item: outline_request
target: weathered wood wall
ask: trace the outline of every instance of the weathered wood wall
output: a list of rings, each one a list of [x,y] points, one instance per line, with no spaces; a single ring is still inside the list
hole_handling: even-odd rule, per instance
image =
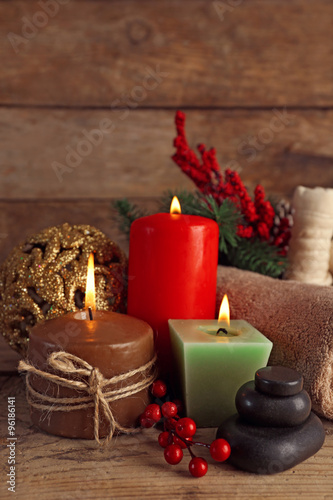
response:
[[[297,184],[333,186],[333,41],[332,30],[333,4],[331,0],[226,0],[217,2],[202,0],[123,0],[119,1],[87,0],[0,1],[0,56],[1,64],[0,103],[0,164],[1,174],[0,259],[25,235],[49,225],[66,221],[92,223],[118,239],[110,218],[109,199],[122,196],[148,198],[158,196],[167,188],[192,188],[192,184],[172,162],[175,109],[187,110],[188,139],[193,147],[200,142],[216,147],[220,164],[238,169],[250,190],[260,181],[271,195],[290,197]]]

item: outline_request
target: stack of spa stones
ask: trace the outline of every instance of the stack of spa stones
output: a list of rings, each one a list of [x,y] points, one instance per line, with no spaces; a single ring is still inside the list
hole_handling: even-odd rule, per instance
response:
[[[325,433],[321,422],[318,417],[311,412],[311,401],[309,395],[303,388],[303,377],[296,370],[279,366],[264,367],[256,372],[254,381],[247,382],[238,391],[236,397],[236,406],[238,413],[225,421],[219,428],[217,432],[217,438],[224,438],[229,442],[232,451],[229,459],[229,463],[244,470],[261,474],[271,474],[283,471],[293,467],[316,453],[321,447],[324,441]]]

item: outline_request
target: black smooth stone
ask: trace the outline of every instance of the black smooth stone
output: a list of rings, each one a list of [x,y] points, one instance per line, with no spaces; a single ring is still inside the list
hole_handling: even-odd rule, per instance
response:
[[[237,467],[246,471],[261,474],[274,474],[291,468],[312,456],[320,449],[324,442],[325,434],[322,424],[318,417],[311,412],[309,417],[305,423],[299,426],[291,428],[274,428],[254,426],[247,424],[236,414],[225,421],[218,429],[216,438],[223,438],[229,442],[231,449],[231,453],[228,462]]]
[[[295,395],[287,397],[283,396],[268,396],[256,390],[254,381],[250,381],[241,386],[236,395],[235,401],[237,410],[243,419],[254,425],[278,427],[288,427],[300,425],[306,421],[309,416],[311,409],[311,400],[307,392],[304,390]]]
[[[298,372],[290,368],[279,366],[268,366],[258,370],[255,375],[255,385],[258,390],[266,394],[278,396],[290,396],[299,393],[303,388],[303,376]]]

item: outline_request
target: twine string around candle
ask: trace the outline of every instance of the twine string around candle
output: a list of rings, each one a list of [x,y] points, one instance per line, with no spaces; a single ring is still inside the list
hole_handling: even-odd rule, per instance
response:
[[[156,360],[156,355],[147,363],[138,368],[108,379],[103,376],[98,368],[92,366],[83,359],[64,351],[52,352],[47,361],[49,367],[64,375],[74,375],[76,379],[72,379],[40,370],[26,361],[20,360],[18,368],[20,372],[26,372],[26,381],[27,401],[34,408],[48,412],[59,411],[67,412],[94,407],[94,438],[100,444],[99,434],[100,416],[104,415],[109,425],[109,432],[106,438],[106,443],[111,440],[116,430],[125,433],[133,432],[133,428],[126,428],[117,423],[109,406],[111,402],[131,396],[149,387],[156,378],[156,370],[151,370]],[[40,393],[33,388],[30,382],[30,375],[35,375],[60,386],[84,392],[86,396],[78,395],[74,397],[54,397]],[[143,378],[132,384],[112,389],[114,385],[125,382],[137,374],[141,374]]]

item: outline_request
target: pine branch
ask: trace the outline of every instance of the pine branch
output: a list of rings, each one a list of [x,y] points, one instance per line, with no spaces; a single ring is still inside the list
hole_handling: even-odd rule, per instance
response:
[[[124,199],[117,200],[112,203],[112,207],[116,212],[114,218],[117,223],[119,230],[129,236],[131,224],[137,219],[146,215],[146,213],[140,209],[137,205],[130,203],[126,198],[122,198]]]
[[[237,235],[237,226],[241,221],[242,217],[235,205],[230,200],[226,199],[219,205],[212,195],[204,195],[198,192],[179,191],[174,193],[168,190],[162,199],[161,205],[162,211],[169,211],[170,203],[175,193],[181,205],[182,213],[193,215],[197,215],[215,220],[219,227],[219,250],[227,254],[229,247],[236,247],[240,239]]]
[[[279,255],[276,246],[270,245],[266,242],[255,239],[250,240],[242,238],[239,242],[236,248],[229,249],[227,256],[228,261],[230,265],[262,274],[277,278],[284,272],[287,266],[287,261],[286,257]]]
[[[178,190],[174,191],[168,190],[163,194],[159,203],[160,211],[168,213],[170,209],[171,202],[174,196],[177,196],[181,206],[181,210],[183,214],[193,215],[197,209],[198,197],[198,193],[185,190],[178,191]]]
[[[237,236],[237,228],[243,221],[241,214],[232,201],[226,199],[219,205],[212,195],[204,195],[199,192],[190,192],[185,190],[174,193],[170,191],[166,192],[160,201],[160,211],[169,212],[172,199],[175,193],[181,203],[182,214],[197,215],[215,220],[219,227],[219,262],[225,264],[277,278],[281,276],[287,266],[287,259],[278,253],[279,249],[265,241],[261,241],[257,238],[249,239]],[[146,215],[138,206],[131,203],[125,198],[114,202],[113,207],[116,211],[115,218],[121,231],[128,235],[133,221]]]

